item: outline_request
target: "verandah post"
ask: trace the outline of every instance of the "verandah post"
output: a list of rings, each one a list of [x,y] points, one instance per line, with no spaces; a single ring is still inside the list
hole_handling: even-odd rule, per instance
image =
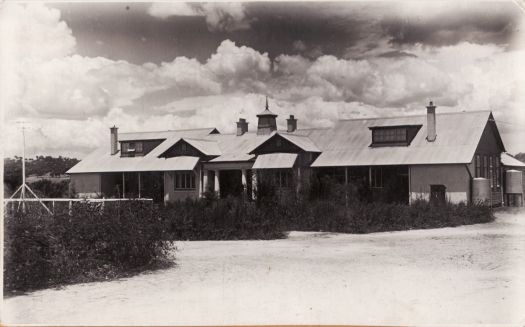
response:
[[[345,167],[345,206],[348,206],[348,167]]]

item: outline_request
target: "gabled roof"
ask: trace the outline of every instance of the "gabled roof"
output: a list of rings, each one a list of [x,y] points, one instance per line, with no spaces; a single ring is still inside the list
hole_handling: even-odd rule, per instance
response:
[[[281,137],[295,145],[301,149],[306,152],[321,152],[321,151],[308,136],[294,134],[281,132],[274,132],[262,140],[248,153],[254,153],[257,149],[263,145],[271,139],[275,137]]]
[[[205,155],[210,156],[218,156],[222,154],[217,142],[212,140],[198,139],[186,138],[182,139]]]
[[[180,167],[187,167],[187,162],[182,162],[181,159],[169,158],[159,158],[160,155],[181,139],[182,136],[197,137],[204,137],[217,130],[214,128],[206,128],[202,129],[175,130],[156,132],[130,133],[119,133],[119,141],[134,140],[144,140],[165,139],[158,146],[144,156],[130,157],[121,157],[120,152],[111,156],[109,144],[104,144],[81,160],[81,161],[67,171],[67,173],[113,172],[163,171],[176,170],[180,170]]]
[[[119,141],[148,140],[152,140],[165,139],[184,136],[187,137],[196,137],[196,138],[215,133],[218,133],[217,129],[213,127],[206,127],[208,128],[189,129],[173,130],[161,131],[139,132],[118,133]]]
[[[270,153],[268,154],[264,154],[258,155],[252,168],[255,169],[279,169],[292,168],[294,165],[297,158],[297,153]]]
[[[67,172],[70,173],[137,171],[176,170],[183,166],[181,160],[159,158],[160,155],[176,143],[183,139],[204,154],[210,156],[218,156],[209,162],[227,162],[252,161],[255,157],[251,152],[277,134],[307,152],[322,152],[311,166],[315,167],[348,166],[388,165],[444,164],[471,162],[485,127],[492,115],[489,111],[473,111],[457,113],[442,113],[436,115],[437,137],[434,142],[427,142],[426,137],[426,115],[346,120],[338,121],[333,128],[299,129],[293,133],[275,132],[269,135],[258,135],[252,131],[239,136],[235,134],[219,134],[215,128],[137,133],[119,133],[120,140],[164,139],[159,145],[143,157],[121,157],[119,153],[111,156],[109,144],[105,144],[90,154]],[[409,146],[370,147],[371,135],[370,127],[399,125],[423,125]]]
[[[504,166],[515,167],[525,167],[525,163],[515,158],[509,154],[507,153],[502,153],[501,156],[501,161]]]
[[[437,137],[434,142],[427,142],[426,115],[383,118],[344,120],[338,122],[333,128],[324,130],[314,130],[307,134],[323,151],[311,166],[313,167],[346,166],[392,165],[437,164],[466,163],[471,162],[485,126],[491,114],[489,111],[472,111],[457,113],[444,113],[436,115]],[[371,135],[370,126],[415,125],[423,125],[409,146],[377,147],[370,147]]]

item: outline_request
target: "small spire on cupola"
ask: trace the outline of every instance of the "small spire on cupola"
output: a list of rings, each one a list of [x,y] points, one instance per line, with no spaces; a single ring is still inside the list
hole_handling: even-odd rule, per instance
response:
[[[276,119],[277,115],[273,113],[269,110],[268,99],[266,95],[266,100],[265,109],[264,111],[257,115],[258,119],[258,122],[257,135],[265,135],[270,134],[277,129],[276,123]]]

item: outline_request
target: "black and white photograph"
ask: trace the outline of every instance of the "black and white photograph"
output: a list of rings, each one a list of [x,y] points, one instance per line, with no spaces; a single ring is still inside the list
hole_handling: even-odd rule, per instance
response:
[[[376,326],[423,325],[525,325],[525,3],[521,1],[430,0],[426,1],[260,1],[230,2],[14,1],[0,1],[0,105],[2,116],[2,305],[0,309],[1,325],[105,326],[372,325]]]

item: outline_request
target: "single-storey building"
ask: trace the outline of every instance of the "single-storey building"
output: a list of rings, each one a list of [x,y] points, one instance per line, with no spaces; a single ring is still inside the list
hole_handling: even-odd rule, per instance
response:
[[[506,151],[491,111],[474,111],[436,114],[436,108],[431,101],[425,115],[339,120],[333,127],[301,129],[293,114],[288,117],[286,130],[277,130],[277,115],[270,111],[266,101],[266,107],[258,116],[258,127],[250,132],[246,119],[240,118],[237,123],[237,133],[223,135],[215,127],[208,128],[151,132],[118,133],[117,127],[110,128],[110,144],[101,146],[69,170],[74,190],[81,196],[128,197],[149,197],[165,202],[202,197],[207,190],[216,192],[220,197],[241,195],[254,196],[258,184],[271,179],[279,191],[296,192],[308,187],[312,176],[330,175],[343,183],[359,182],[366,184],[372,196],[388,190],[392,201],[409,203],[417,198],[463,202],[472,201],[473,178],[484,178],[489,181],[488,200],[493,204],[502,204],[504,197],[501,155]]]

